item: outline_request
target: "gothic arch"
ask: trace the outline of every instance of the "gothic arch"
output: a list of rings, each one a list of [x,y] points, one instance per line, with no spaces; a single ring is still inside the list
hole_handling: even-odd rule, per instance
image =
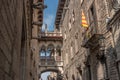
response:
[[[50,48],[48,49],[53,49],[54,47],[54,45],[52,44],[48,44],[47,49]]]
[[[44,45],[42,45],[39,52],[40,56],[46,56],[46,46]]]
[[[54,45],[53,44],[49,44],[46,49],[46,54],[47,56],[51,56],[54,52]]]
[[[59,45],[57,45],[56,50],[58,54],[58,56],[61,56],[61,46]]]
[[[53,72],[60,73],[60,70],[56,69],[44,69],[46,70],[42,70],[41,73],[41,74],[45,72],[52,71]]]

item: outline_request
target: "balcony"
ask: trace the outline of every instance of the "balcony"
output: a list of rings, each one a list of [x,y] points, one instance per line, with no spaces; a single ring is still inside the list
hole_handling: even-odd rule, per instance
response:
[[[38,37],[34,37],[33,35],[32,39],[38,39],[40,41],[63,41],[63,38],[62,33],[58,32],[43,32],[39,34]]]
[[[62,67],[63,65],[63,61],[41,61],[39,64],[40,67]]]
[[[100,39],[104,36],[101,34],[97,33],[96,27],[93,26],[95,26],[94,23],[91,23],[88,30],[85,31],[83,35],[82,47],[89,48],[94,48],[99,45],[99,39]]]
[[[43,37],[62,37],[62,33],[49,32],[47,33],[42,33],[40,34],[42,38]]]
[[[42,67],[46,67],[44,66],[49,67],[62,67],[63,65],[63,61],[56,61],[53,59],[40,59],[39,66]]]
[[[39,35],[40,39],[38,40],[43,40],[47,41],[45,40],[50,41],[48,40],[54,41],[59,40],[57,41],[62,41],[63,40],[62,33],[58,32],[57,33],[55,32],[43,32],[45,33],[40,33]]]

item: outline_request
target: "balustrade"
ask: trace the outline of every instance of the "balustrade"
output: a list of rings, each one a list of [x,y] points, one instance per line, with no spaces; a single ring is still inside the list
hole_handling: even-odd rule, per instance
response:
[[[43,37],[62,37],[62,33],[58,33],[52,32],[50,33],[40,33],[40,36]]]
[[[57,55],[57,59],[58,58],[56,61],[54,57],[41,57],[40,60],[40,65],[43,66],[62,66],[63,64],[63,62],[59,56],[59,59]]]

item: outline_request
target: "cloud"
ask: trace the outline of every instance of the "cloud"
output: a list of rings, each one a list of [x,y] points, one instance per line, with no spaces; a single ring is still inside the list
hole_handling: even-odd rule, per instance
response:
[[[54,18],[56,17],[50,14],[46,15],[43,22],[44,22],[43,26],[42,27],[43,32],[45,29],[45,24],[47,24],[48,30],[52,30],[50,29],[53,28],[54,22]]]

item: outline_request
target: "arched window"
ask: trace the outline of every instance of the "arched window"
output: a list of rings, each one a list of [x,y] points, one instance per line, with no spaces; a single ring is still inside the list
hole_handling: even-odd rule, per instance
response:
[[[61,57],[61,47],[58,45],[56,49],[59,57],[60,55]]]
[[[54,45],[53,44],[49,44],[46,51],[46,56],[48,56],[48,57],[52,55],[53,53],[54,55]]]
[[[46,56],[46,47],[43,45],[41,48],[40,53],[39,51],[40,56]]]
[[[41,50],[40,52],[40,56],[46,56],[46,54],[44,50]]]

